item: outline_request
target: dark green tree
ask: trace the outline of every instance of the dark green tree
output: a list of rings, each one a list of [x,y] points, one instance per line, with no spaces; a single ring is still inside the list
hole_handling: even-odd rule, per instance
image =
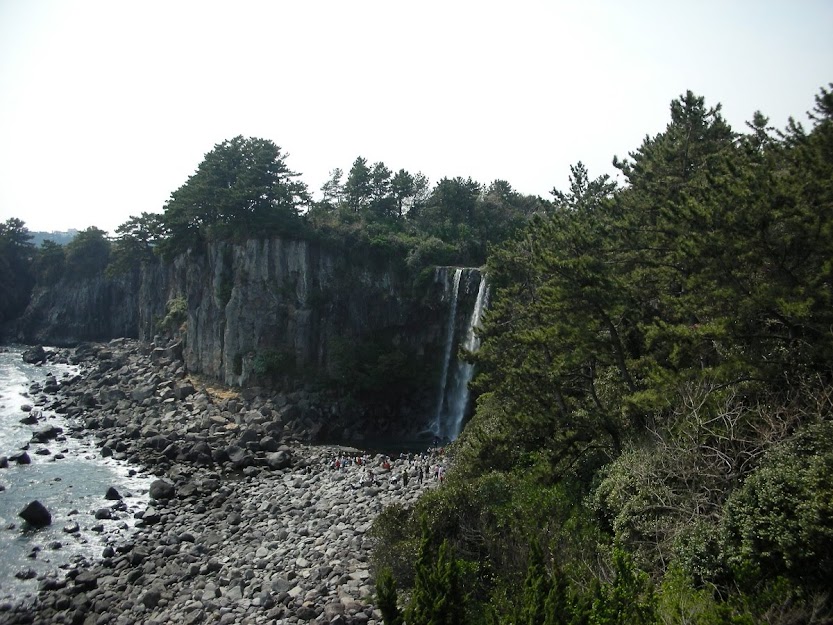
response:
[[[727,514],[723,523],[724,549],[740,583],[752,589],[764,580],[772,582],[782,576],[806,591],[825,592],[829,590],[829,581],[833,575],[833,423],[827,422],[808,427],[770,451],[761,465],[731,496],[727,504]]]
[[[116,229],[116,237],[113,243],[110,264],[107,269],[110,274],[124,273],[154,259],[156,255],[154,251],[162,241],[163,223],[163,215],[156,213],[143,212],[139,217],[133,216]]]
[[[542,625],[582,625],[584,612],[580,599],[572,602],[568,594],[568,584],[564,575],[557,566],[551,578],[550,588],[544,605],[545,617]]]
[[[383,162],[376,162],[372,167],[370,176],[370,190],[371,196],[370,209],[372,213],[380,217],[388,217],[393,215],[394,199],[391,195],[391,181],[392,173]]]
[[[432,539],[426,523],[423,518],[422,538],[415,568],[415,582],[410,603],[405,613],[405,621],[410,625],[462,625],[465,615],[466,599],[461,589],[459,564],[451,551],[449,543],[444,540],[437,551],[432,545]]]
[[[379,573],[376,580],[377,602],[383,618],[385,625],[403,625],[404,621],[404,616],[400,611],[398,605],[398,595],[396,587],[396,583],[389,568],[383,568]]]
[[[601,586],[599,594],[592,607],[591,622],[595,625],[653,625],[657,622],[656,615],[657,604],[655,592],[648,576],[637,568],[627,554],[619,549],[614,549],[613,558],[613,580]]]
[[[111,244],[106,232],[94,226],[91,226],[81,231],[65,247],[66,259],[65,277],[71,280],[82,280],[92,278],[103,273],[109,262],[111,250]]]
[[[66,254],[63,246],[51,240],[44,240],[37,252],[35,263],[35,272],[36,282],[40,285],[47,286],[56,284],[64,275],[66,260]]]
[[[552,581],[546,569],[542,553],[538,543],[533,541],[530,546],[527,572],[524,582],[520,608],[516,623],[520,625],[542,625],[546,618],[546,604],[552,585]]]
[[[297,180],[298,174],[287,168],[286,157],[280,147],[269,140],[239,136],[217,145],[207,154],[197,170],[182,187],[173,192],[165,207],[163,222],[166,238],[162,246],[164,254],[171,256],[198,245],[205,240],[232,236],[253,237],[297,232],[300,225],[299,215],[301,208],[309,203],[309,195],[305,184]]]
[[[428,202],[431,192],[431,186],[430,179],[421,172],[417,172],[413,177],[414,184],[413,189],[413,194],[411,204],[408,213],[408,217],[416,221],[421,214],[422,209]]]
[[[549,217],[536,217],[516,239],[493,252],[487,269],[494,292],[483,326],[484,342],[476,357],[481,369],[475,387],[485,392],[478,403],[477,428],[484,427],[492,432],[488,446],[482,446],[479,461],[485,468],[512,468],[528,451],[541,448],[554,473],[564,470],[586,454],[616,456],[628,424],[621,409],[625,396],[638,391],[626,330],[629,291],[617,275],[612,258],[617,240],[611,234],[614,221],[610,196],[614,188],[604,179],[586,183],[583,168],[575,169],[571,192],[562,196]]]
[[[367,164],[367,160],[362,157],[357,157],[350,170],[344,186],[344,192],[347,205],[349,209],[354,213],[361,213],[370,203],[372,195],[372,186],[371,169]]]
[[[344,172],[339,168],[335,168],[330,173],[330,177],[321,188],[324,203],[334,208],[340,205],[344,196],[344,187],[341,181]]]
[[[403,208],[407,200],[413,198],[416,190],[414,177],[404,169],[400,169],[393,177],[391,181],[391,191],[396,203],[397,217],[403,217]]]
[[[31,242],[32,236],[22,220],[15,218],[10,218],[0,224],[0,291],[3,295],[0,299],[0,324],[16,317],[23,311],[28,302],[33,284],[32,266],[35,254],[35,249]]]
[[[475,264],[482,264],[487,258],[489,247],[511,239],[518,230],[525,225],[534,214],[543,212],[545,207],[540,199],[519,193],[512,188],[511,184],[504,180],[494,180],[477,201],[471,224],[472,238],[469,248]]]

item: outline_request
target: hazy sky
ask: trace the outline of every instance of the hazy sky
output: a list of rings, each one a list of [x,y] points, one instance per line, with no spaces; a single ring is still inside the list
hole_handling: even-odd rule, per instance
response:
[[[645,135],[663,131],[669,119],[669,102],[690,88],[710,104],[722,103],[725,117],[739,131],[759,108],[781,129],[791,114],[801,120],[821,87],[833,81],[833,0],[562,1],[350,1],[64,0],[0,0],[0,220],[21,217],[31,230],[61,230],[95,225],[109,231],[141,211],[161,211],[171,193],[184,183],[215,144],[239,135],[269,138],[289,154],[287,162],[317,195],[333,167],[347,171],[357,156],[427,175],[433,184],[443,177],[468,176],[482,183],[505,178],[519,191],[548,197],[552,187],[565,188],[570,165],[582,159],[593,174],[615,173],[609,162],[637,148]]]

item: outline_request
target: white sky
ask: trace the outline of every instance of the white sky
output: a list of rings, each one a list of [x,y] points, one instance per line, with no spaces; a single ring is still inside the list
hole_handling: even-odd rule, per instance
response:
[[[347,171],[357,156],[427,175],[433,184],[443,177],[469,176],[482,183],[505,178],[519,191],[548,197],[552,187],[565,188],[570,164],[583,160],[593,176],[613,172],[612,155],[623,157],[669,123],[669,102],[690,88],[710,104],[722,103],[725,116],[737,131],[759,108],[781,129],[791,114],[801,120],[821,87],[833,81],[833,1],[821,0],[510,1],[230,0],[0,0],[0,220],[19,216],[31,230],[63,230],[94,225],[109,231],[141,211],[161,211],[171,193],[184,183],[215,144],[240,134],[271,139],[290,155],[287,161],[317,195],[333,167]]]

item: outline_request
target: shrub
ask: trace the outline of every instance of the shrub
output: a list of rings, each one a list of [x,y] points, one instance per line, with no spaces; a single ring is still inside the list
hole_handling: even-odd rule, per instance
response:
[[[159,323],[159,328],[162,330],[172,334],[179,330],[187,320],[188,312],[188,306],[187,301],[182,295],[169,300],[166,304],[166,315]]]
[[[726,554],[729,563],[747,586],[782,576],[807,589],[826,590],[833,576],[833,423],[827,422],[806,427],[767,454],[763,463],[728,500],[724,525]]]
[[[398,607],[398,594],[396,588],[396,583],[389,568],[383,568],[379,573],[376,580],[377,598],[377,603],[382,615],[385,625],[403,625],[403,616]]]
[[[290,350],[285,349],[281,350],[267,350],[257,353],[254,358],[252,364],[252,369],[255,374],[259,376],[275,376],[279,375],[292,374],[295,369],[295,356]]]

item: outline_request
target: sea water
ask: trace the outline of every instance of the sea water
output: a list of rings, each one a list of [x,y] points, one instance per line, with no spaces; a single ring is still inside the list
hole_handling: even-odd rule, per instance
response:
[[[78,426],[73,421],[48,409],[48,403],[39,407],[27,391],[34,381],[42,385],[50,373],[58,380],[80,373],[75,366],[58,364],[30,365],[22,360],[22,347],[1,347],[0,352],[0,456],[13,456],[25,448],[32,464],[19,465],[10,460],[8,468],[0,470],[0,603],[29,603],[36,594],[41,580],[48,576],[58,576],[81,561],[99,559],[105,546],[127,540],[134,525],[133,513],[146,505],[150,476],[125,463],[101,456],[91,435],[69,436],[70,428]],[[19,516],[20,511],[33,500],[39,500],[52,514],[52,525],[39,529],[30,528]],[[96,520],[96,510],[113,506],[118,502],[105,500],[107,489],[112,486],[121,494],[127,509],[117,513],[115,520]],[[63,436],[45,443],[32,443],[32,433],[49,425],[64,428]],[[26,404],[43,417],[34,426],[20,423],[27,415]]]

